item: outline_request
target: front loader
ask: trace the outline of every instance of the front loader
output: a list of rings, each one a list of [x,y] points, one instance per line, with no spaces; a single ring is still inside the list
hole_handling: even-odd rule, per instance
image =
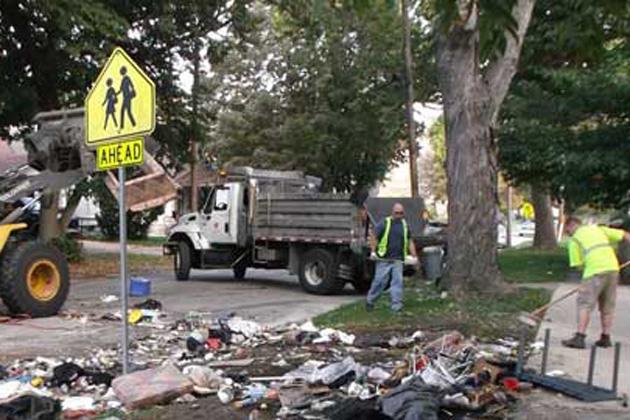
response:
[[[52,316],[62,308],[70,292],[70,277],[68,264],[63,254],[57,248],[38,240],[38,228],[28,216],[45,192],[61,191],[74,185],[95,172],[94,150],[87,147],[84,141],[84,109],[77,109],[41,113],[34,117],[39,129],[23,141],[28,154],[28,164],[0,173],[0,298],[12,313],[40,317]],[[128,182],[127,187],[134,191],[134,200],[130,200],[127,210],[138,211],[161,205],[177,197],[177,186],[149,154],[145,152],[145,164],[141,169],[142,175]],[[110,191],[116,188],[115,183],[108,179]]]

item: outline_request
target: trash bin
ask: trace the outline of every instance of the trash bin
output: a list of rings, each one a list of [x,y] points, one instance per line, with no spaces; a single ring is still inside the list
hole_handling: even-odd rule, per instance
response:
[[[143,297],[151,295],[151,284],[150,280],[144,278],[138,277],[130,277],[130,291],[129,295],[133,297]]]
[[[435,246],[423,248],[422,253],[422,265],[424,273],[427,279],[432,281],[436,280],[442,276],[442,261],[443,251],[441,247]]]

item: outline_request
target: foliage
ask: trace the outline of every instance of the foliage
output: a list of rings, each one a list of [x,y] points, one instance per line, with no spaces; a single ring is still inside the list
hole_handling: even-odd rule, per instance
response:
[[[9,0],[0,2],[0,74],[0,136],[8,136],[10,127],[25,130],[35,112],[73,106],[81,106],[90,83],[97,75],[99,65],[117,40],[124,36],[129,25],[116,11],[113,1],[88,1],[81,0],[37,1]]]
[[[507,100],[500,131],[500,158],[502,173],[514,183],[533,183],[550,187],[554,194],[567,199],[569,209],[585,204],[618,207],[630,203],[627,192],[630,188],[630,164],[618,157],[628,153],[627,137],[629,126],[627,107],[630,92],[627,80],[628,68],[623,16],[628,16],[629,8],[618,1],[606,2],[541,1],[536,8],[521,71]]]
[[[97,223],[103,235],[108,239],[117,239],[119,236],[119,206],[117,200],[114,198],[101,177],[98,177],[91,182],[92,189],[91,195],[95,200],[99,210],[96,216]],[[164,207],[160,206],[149,210],[137,212],[127,211],[127,227],[128,239],[135,240],[146,239],[150,227],[164,211]]]
[[[447,181],[445,165],[446,165],[446,155],[445,134],[444,121],[442,116],[429,128],[428,135],[431,147],[431,152],[427,154],[427,157],[422,164],[422,174],[421,178],[426,184],[431,195],[438,201],[445,201],[447,198]]]
[[[387,1],[370,1],[370,7],[356,7],[350,2],[280,2],[275,6],[260,12],[267,17],[257,41],[240,52],[229,57],[222,71],[230,89],[227,109],[220,114],[216,150],[221,162],[279,169],[297,169],[324,178],[324,189],[346,191],[373,184],[384,176],[394,159],[401,159],[404,134],[404,87],[402,81],[402,17]]]
[[[63,253],[69,263],[78,263],[84,260],[82,244],[76,239],[70,237],[66,235],[62,235],[51,240],[49,244],[53,246]]]

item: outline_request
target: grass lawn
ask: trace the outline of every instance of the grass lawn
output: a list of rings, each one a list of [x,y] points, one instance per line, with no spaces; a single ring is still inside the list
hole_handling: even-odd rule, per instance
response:
[[[70,264],[70,272],[72,277],[96,277],[114,274],[118,274],[120,271],[119,264],[120,258],[118,253],[103,253],[101,254],[85,254],[83,262]],[[137,274],[154,272],[158,270],[169,270],[173,268],[172,258],[164,256],[142,255],[132,254],[128,253],[128,265],[130,274]]]
[[[520,249],[514,249],[504,250],[499,253],[499,264],[506,280],[511,283],[528,283],[545,282],[564,281],[569,273],[568,259],[566,249],[559,248],[548,250],[544,250],[529,248],[522,248]]]
[[[466,335],[474,335],[481,338],[492,339],[509,336],[517,337],[519,329],[518,317],[525,311],[529,312],[548,302],[552,292],[547,290],[520,288],[515,290],[502,298],[493,298],[472,296],[460,302],[456,302],[448,295],[443,297],[435,287],[425,281],[407,280],[408,284],[404,294],[404,313],[400,316],[393,315],[390,309],[388,293],[381,297],[372,312],[366,312],[365,301],[361,299],[319,316],[313,321],[318,325],[354,331],[376,331],[384,329],[411,331],[419,329],[425,331],[437,331],[455,329]]]

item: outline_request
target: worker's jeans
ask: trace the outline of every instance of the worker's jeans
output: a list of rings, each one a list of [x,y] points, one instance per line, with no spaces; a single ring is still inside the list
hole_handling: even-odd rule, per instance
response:
[[[386,286],[389,277],[391,274],[391,283],[390,290],[392,309],[394,311],[398,311],[402,310],[403,282],[403,261],[377,261],[375,275],[367,296],[367,303],[371,305],[378,299]]]

